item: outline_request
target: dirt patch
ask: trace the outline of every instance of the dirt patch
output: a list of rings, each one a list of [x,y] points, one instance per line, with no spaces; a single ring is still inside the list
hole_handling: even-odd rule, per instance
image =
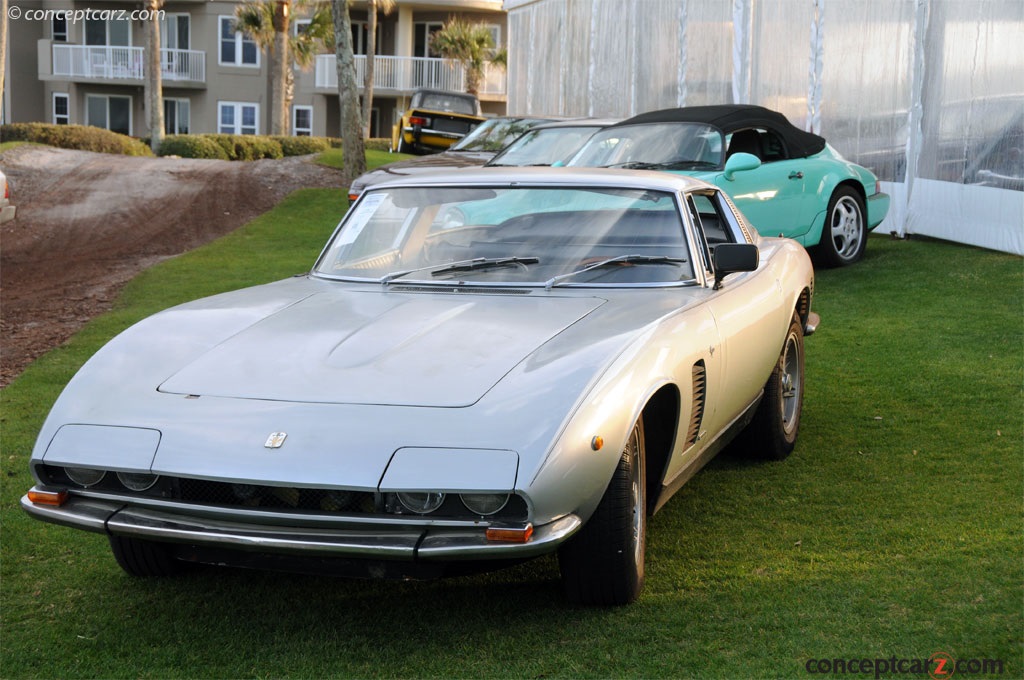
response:
[[[0,387],[7,385],[34,359],[65,341],[91,318],[109,309],[121,287],[140,271],[163,259],[191,250],[230,232],[269,209],[298,187],[345,187],[342,172],[314,164],[308,157],[242,162],[161,158],[139,158],[21,145],[0,155],[0,167],[8,176],[18,218],[0,227]]]

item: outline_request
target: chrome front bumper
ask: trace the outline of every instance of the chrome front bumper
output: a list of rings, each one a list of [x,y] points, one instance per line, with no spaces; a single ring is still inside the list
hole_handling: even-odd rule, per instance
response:
[[[486,523],[470,526],[382,523],[368,523],[345,519],[325,526],[290,526],[262,523],[257,524],[129,506],[115,501],[73,497],[59,507],[32,503],[26,494],[21,500],[21,506],[30,515],[39,520],[94,532],[154,541],[276,554],[406,561],[454,561],[528,558],[552,552],[583,525],[579,517],[568,515],[548,524],[534,528],[531,538],[525,543],[490,541],[485,537]]]

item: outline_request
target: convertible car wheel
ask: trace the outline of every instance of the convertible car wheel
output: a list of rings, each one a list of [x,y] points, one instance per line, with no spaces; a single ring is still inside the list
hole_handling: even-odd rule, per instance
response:
[[[793,318],[780,357],[765,387],[765,393],[751,426],[748,442],[752,442],[762,457],[771,460],[781,460],[787,457],[794,448],[800,424],[804,386],[804,356],[803,331],[799,318]]]
[[[173,558],[165,545],[148,541],[111,535],[109,541],[114,557],[121,568],[130,575],[141,577],[161,577],[173,575],[181,570],[181,563]]]
[[[639,596],[644,580],[646,517],[645,461],[643,424],[641,419],[635,425],[623,451],[614,474],[595,512],[579,533],[559,550],[559,561],[563,583],[567,597],[573,603],[591,605],[623,605],[632,602]]]
[[[820,255],[826,265],[834,267],[846,266],[857,262],[863,255],[866,245],[867,234],[864,203],[860,196],[850,187],[839,187],[833,194],[828,205],[826,222],[819,246]]]

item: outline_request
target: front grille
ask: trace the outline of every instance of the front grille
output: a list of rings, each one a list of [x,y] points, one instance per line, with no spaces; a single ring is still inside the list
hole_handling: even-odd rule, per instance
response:
[[[306,510],[330,512],[375,512],[374,493],[340,490],[227,483],[185,478],[177,478],[178,493],[174,498],[187,502],[207,504],[217,506],[293,510]]]

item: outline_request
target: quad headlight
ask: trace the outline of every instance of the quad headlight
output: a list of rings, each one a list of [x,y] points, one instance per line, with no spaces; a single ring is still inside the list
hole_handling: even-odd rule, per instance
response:
[[[65,467],[64,471],[72,482],[84,487],[90,487],[96,485],[104,478],[106,471],[92,468],[72,467]]]
[[[507,503],[509,498],[509,494],[461,494],[460,497],[464,506],[473,513],[479,515],[486,516],[494,514],[503,509]]]
[[[441,492],[397,492],[397,498],[403,507],[411,512],[418,514],[426,514],[436,511],[444,502],[445,498],[445,494]]]
[[[129,490],[137,492],[143,492],[153,487],[156,483],[159,477],[157,475],[146,473],[140,473],[118,472],[117,475],[118,480]]]

